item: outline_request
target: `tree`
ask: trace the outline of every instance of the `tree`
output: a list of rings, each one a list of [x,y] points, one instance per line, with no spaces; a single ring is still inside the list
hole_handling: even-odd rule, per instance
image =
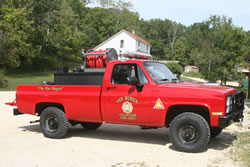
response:
[[[242,63],[250,49],[250,32],[244,32],[241,28],[233,26],[232,19],[218,16],[212,16],[206,21],[186,27],[173,21],[167,19],[163,20],[159,19],[144,20],[139,18],[139,14],[133,9],[133,4],[128,0],[26,0],[0,0],[0,68],[9,69],[23,69],[48,70],[72,61],[80,60],[80,52],[81,48],[90,49],[104,41],[123,29],[130,31],[135,30],[137,35],[141,36],[152,44],[151,54],[158,59],[167,60],[177,60],[184,64],[195,64],[199,66],[203,74],[210,80],[215,80],[220,79],[224,82],[238,78],[237,69],[243,65],[248,68],[249,63]],[[91,3],[99,3],[102,7],[89,8],[87,5]]]
[[[166,64],[168,68],[169,68],[171,72],[177,75],[177,78],[181,78],[180,77],[183,71],[183,67],[179,64],[175,63],[168,63]]]
[[[212,41],[204,41],[202,45],[201,43],[201,48],[199,49],[194,49],[192,53],[193,56],[196,64],[200,69],[200,70],[204,77],[210,81],[217,81],[219,78],[220,80],[220,75],[218,75],[220,69],[220,65],[222,57],[219,56],[221,56],[220,51],[217,47],[216,49],[212,43],[209,43]]]
[[[78,27],[78,23],[80,22],[70,6],[66,0],[61,0],[60,10],[56,11],[56,18],[54,27],[50,31],[47,36],[48,38],[47,40],[49,44],[53,45],[55,47],[56,51],[54,54],[59,62],[61,62],[58,60],[65,61],[70,60],[76,58],[76,55],[80,55],[81,54],[78,54],[80,49],[81,51],[81,43],[82,45],[81,39],[85,38],[84,37],[83,33],[81,33],[77,27]]]
[[[138,27],[141,36],[150,41],[154,41],[154,44],[152,48],[152,55],[160,59],[175,60],[175,44],[178,39],[185,29],[185,26],[182,25],[167,19],[163,20],[159,19],[152,19],[148,21],[141,20],[139,23]],[[160,42],[158,44],[157,40],[158,41]]]
[[[80,51],[82,46],[82,40],[84,37],[84,33],[79,30],[80,24],[79,15],[75,14],[71,6],[73,2],[64,0],[54,0],[50,1],[44,0],[38,1],[34,0],[33,5],[33,12],[32,14],[35,20],[34,25],[36,32],[33,36],[33,45],[34,51],[36,55],[32,62],[33,66],[40,70],[53,69],[57,66],[61,66],[66,62],[79,59],[80,55]],[[77,4],[81,4],[79,0]],[[76,12],[78,10],[75,8]]]
[[[238,70],[243,60],[247,53],[247,35],[241,28],[235,27],[232,23],[232,19],[224,16],[211,16],[208,21],[198,25],[198,29],[195,30],[199,32],[198,34],[199,36],[198,40],[192,42],[199,42],[192,45],[197,47],[191,50],[194,58],[195,62],[200,68],[206,79],[213,81],[221,79],[222,83],[226,85],[226,81],[231,80],[239,79]]]
[[[171,54],[173,58],[174,55],[174,49],[175,43],[179,35],[179,30],[178,26],[176,22],[174,22],[173,24],[172,22],[172,26],[168,29],[168,39],[170,44]]]
[[[174,55],[172,59],[174,60],[178,60],[178,61],[182,62],[182,64],[186,65],[191,64],[190,56],[187,54],[188,50],[188,42],[186,38],[182,36],[175,42],[175,44]]]
[[[7,69],[20,67],[22,63],[30,62],[32,57],[31,46],[32,45],[30,41],[31,35],[34,31],[33,26],[32,28],[33,20],[29,16],[31,11],[26,7],[18,3],[20,1],[16,0],[17,1],[3,1],[1,6],[0,19],[1,17],[0,24],[0,68],[3,68]]]

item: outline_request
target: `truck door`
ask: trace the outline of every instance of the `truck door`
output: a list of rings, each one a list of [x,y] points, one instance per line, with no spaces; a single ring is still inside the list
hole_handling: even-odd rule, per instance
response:
[[[134,124],[141,123],[150,124],[150,116],[152,109],[152,102],[151,97],[152,91],[152,87],[140,66],[136,64],[116,64],[113,69],[110,80],[103,88],[102,93],[101,99],[102,111],[104,121],[112,123],[129,123]],[[136,77],[139,81],[139,85],[129,85],[127,77]]]

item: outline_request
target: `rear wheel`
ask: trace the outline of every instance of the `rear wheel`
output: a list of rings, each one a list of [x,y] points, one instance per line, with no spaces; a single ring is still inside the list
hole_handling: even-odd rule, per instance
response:
[[[214,127],[210,127],[211,138],[215,138],[217,136],[221,133],[223,129],[222,128]]]
[[[68,119],[66,118],[65,114],[61,109],[54,107],[47,107],[42,113],[40,117],[40,126],[41,130],[46,137],[51,138],[60,139],[58,138],[63,138],[67,133],[69,125]]]
[[[103,123],[94,123],[86,122],[82,122],[81,124],[83,128],[90,130],[94,130],[99,128],[102,124]]]
[[[170,126],[170,139],[176,149],[180,151],[189,152],[199,152],[203,151],[206,147],[209,141],[210,137],[210,131],[209,126],[206,120],[201,116],[195,113],[188,112],[180,114],[173,119]]]

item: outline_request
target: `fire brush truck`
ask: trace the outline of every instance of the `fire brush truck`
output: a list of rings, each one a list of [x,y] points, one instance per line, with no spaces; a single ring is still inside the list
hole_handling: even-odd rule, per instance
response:
[[[138,55],[123,55],[123,59],[118,61],[119,57],[114,49],[108,49],[99,51],[90,51],[83,54],[84,63],[82,67],[69,72],[67,68],[57,70],[54,75],[54,82],[45,82],[41,85],[18,85],[16,93],[16,100],[7,104],[15,107],[13,110],[14,115],[27,114],[39,116],[40,127],[43,134],[49,138],[63,138],[67,133],[70,124],[73,126],[80,124],[84,129],[94,130],[100,127],[103,123],[135,125],[142,127],[142,129],[159,128],[165,127],[169,129],[169,137],[175,148],[180,151],[189,152],[197,152],[204,151],[210,139],[220,134],[224,128],[228,126],[231,122],[237,122],[243,120],[244,101],[244,97],[243,93],[237,93],[236,89],[227,87],[209,84],[179,81],[164,63],[148,60],[148,56],[139,55],[140,59],[127,59],[130,58],[138,58]]]

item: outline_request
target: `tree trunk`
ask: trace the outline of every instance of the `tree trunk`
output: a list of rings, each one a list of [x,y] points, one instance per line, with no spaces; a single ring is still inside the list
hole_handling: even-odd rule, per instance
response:
[[[173,25],[173,31],[168,31],[168,38],[170,43],[172,58],[174,55],[174,47],[176,40],[178,36],[178,26],[175,22]]]
[[[211,70],[211,62],[213,61],[209,60],[208,69],[208,78],[210,82],[211,80],[210,72]]]

